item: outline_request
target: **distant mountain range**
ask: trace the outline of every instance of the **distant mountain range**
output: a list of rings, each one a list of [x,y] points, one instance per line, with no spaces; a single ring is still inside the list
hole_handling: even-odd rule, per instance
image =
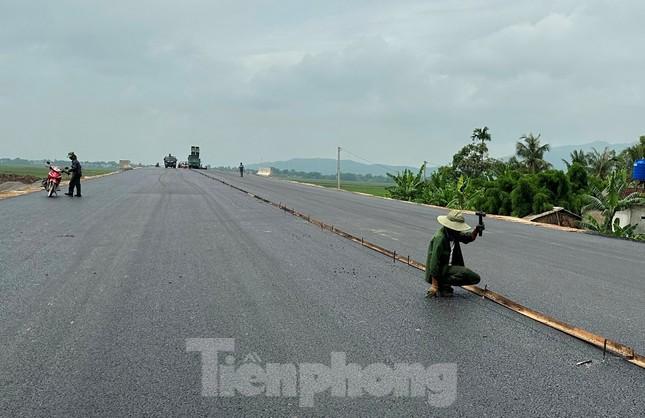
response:
[[[285,161],[277,161],[254,164],[250,164],[245,167],[255,170],[264,167],[271,167],[283,170],[292,170],[306,172],[317,172],[326,175],[331,175],[336,174],[337,161],[335,159],[317,158],[298,158]],[[401,166],[378,164],[366,164],[350,160],[341,160],[341,171],[345,173],[350,173],[362,175],[372,174],[374,176],[384,176],[388,173],[396,173],[408,169],[417,172],[420,167]],[[428,174],[432,169],[428,168]]]
[[[284,161],[274,161],[247,165],[247,168],[255,170],[264,167],[271,167],[283,170],[292,170],[311,173],[316,172],[326,175],[335,175],[337,160],[325,158],[297,158]],[[597,149],[600,153],[606,147],[614,150],[618,153],[634,144],[632,143],[613,144],[603,141],[596,141],[590,143],[574,145],[555,146],[543,157],[557,169],[564,169],[565,165],[562,159],[569,161],[571,152],[582,149],[585,152],[591,152],[593,148]],[[345,173],[350,173],[364,175],[370,174],[374,176],[384,176],[388,173],[396,173],[408,169],[416,173],[420,167],[403,166],[382,164],[366,164],[350,160],[341,160],[341,171]],[[427,167],[427,173],[430,174],[436,167]],[[508,156],[502,159],[508,159]],[[448,165],[451,161],[446,162]]]

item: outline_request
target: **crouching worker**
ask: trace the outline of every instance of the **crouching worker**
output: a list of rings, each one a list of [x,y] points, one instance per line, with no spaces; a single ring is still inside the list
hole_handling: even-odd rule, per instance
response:
[[[480,275],[465,267],[460,243],[466,244],[475,240],[482,226],[478,226],[470,233],[465,232],[473,229],[465,221],[461,211],[452,211],[447,215],[438,216],[437,220],[442,226],[433,237],[429,245],[426,267],[425,280],[432,285],[427,291],[427,297],[431,298],[435,296],[448,297],[452,296],[453,292],[452,286],[459,286],[476,284],[480,282]]]

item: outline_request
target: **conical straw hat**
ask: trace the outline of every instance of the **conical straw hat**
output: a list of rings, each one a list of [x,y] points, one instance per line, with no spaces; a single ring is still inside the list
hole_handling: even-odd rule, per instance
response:
[[[457,231],[464,232],[470,230],[471,228],[465,221],[461,211],[452,210],[446,215],[442,215],[437,217],[438,222],[442,225],[450,229]]]

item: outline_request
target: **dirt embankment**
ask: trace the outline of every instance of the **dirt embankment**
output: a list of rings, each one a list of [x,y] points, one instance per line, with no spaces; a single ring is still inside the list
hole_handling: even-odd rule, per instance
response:
[[[0,174],[0,200],[40,191],[42,187],[41,183],[42,179],[36,176],[28,175]],[[118,171],[91,176],[83,176],[82,180],[90,180],[112,175],[119,173]],[[66,187],[69,182],[68,180],[61,181],[61,188]],[[9,179],[18,179],[16,180],[7,180]]]
[[[21,175],[6,173],[0,173],[0,183],[11,182],[18,182],[26,184],[32,184],[36,182],[41,180],[41,178],[31,175]]]

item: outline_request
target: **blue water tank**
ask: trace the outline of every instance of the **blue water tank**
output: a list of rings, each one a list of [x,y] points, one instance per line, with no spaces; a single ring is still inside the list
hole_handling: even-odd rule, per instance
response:
[[[642,159],[635,161],[633,168],[633,180],[645,182],[645,159]]]

